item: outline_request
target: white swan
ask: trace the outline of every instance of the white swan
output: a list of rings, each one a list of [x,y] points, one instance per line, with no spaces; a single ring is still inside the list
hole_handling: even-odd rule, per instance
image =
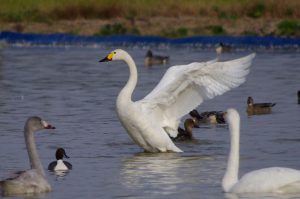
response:
[[[132,139],[147,152],[165,152],[169,151],[176,152],[183,152],[177,147],[176,147],[167,134],[167,133],[172,137],[176,137],[180,118],[199,105],[206,99],[210,99],[240,85],[245,81],[245,77],[249,72],[249,67],[255,54],[250,55],[239,59],[225,62],[217,62],[216,60],[200,63],[193,63],[186,65],[182,65],[170,67],[159,83],[144,99],[134,102],[130,99],[137,83],[137,69],[135,63],[130,55],[125,50],[117,49],[108,54],[104,59],[99,62],[118,60],[123,60],[128,64],[130,73],[129,79],[125,86],[118,95],[116,104],[118,117]]]
[[[291,193],[300,193],[300,170],[291,169],[291,168],[274,167],[261,169],[250,172],[246,174],[238,180],[239,160],[239,148],[240,126],[240,117],[238,113],[235,109],[228,109],[225,117],[229,126],[231,140],[230,151],[228,159],[227,168],[224,176],[222,182],[223,191],[240,194],[247,193],[247,194],[256,193],[256,194],[269,193],[284,194]]]
[[[2,190],[2,195],[9,195],[30,194],[41,193],[51,191],[51,187],[46,178],[43,167],[38,155],[35,142],[34,136],[34,132],[43,129],[54,129],[56,128],[50,125],[45,121],[38,117],[30,117],[25,124],[24,131],[25,141],[28,153],[31,166],[31,169],[29,170],[17,172],[15,177],[6,179],[7,180],[0,181],[0,186]]]

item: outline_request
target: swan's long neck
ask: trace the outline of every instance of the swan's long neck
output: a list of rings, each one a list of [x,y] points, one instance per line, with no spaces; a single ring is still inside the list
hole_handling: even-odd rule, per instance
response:
[[[128,64],[129,68],[129,78],[126,84],[123,88],[119,94],[117,101],[117,104],[122,103],[132,102],[132,94],[136,86],[137,82],[137,77],[138,79],[137,73],[137,69],[134,61],[130,55],[126,53],[124,59],[124,61]]]
[[[222,183],[223,190],[226,192],[230,191],[230,190],[238,181],[239,160],[239,151],[240,131],[240,119],[239,117],[235,117],[230,119],[230,121],[228,121],[230,133],[230,139],[231,137],[230,144],[230,150],[228,159],[226,172],[223,178]]]
[[[32,130],[28,127],[26,125],[24,131],[25,141],[28,153],[31,166],[32,169],[36,169],[40,174],[45,176],[44,170],[37,151],[35,141],[34,134]]]

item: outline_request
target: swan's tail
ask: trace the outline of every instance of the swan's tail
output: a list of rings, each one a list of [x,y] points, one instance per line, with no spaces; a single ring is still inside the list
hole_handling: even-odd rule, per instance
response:
[[[171,148],[167,150],[170,152],[184,152],[174,144],[172,145],[174,146],[170,147]]]

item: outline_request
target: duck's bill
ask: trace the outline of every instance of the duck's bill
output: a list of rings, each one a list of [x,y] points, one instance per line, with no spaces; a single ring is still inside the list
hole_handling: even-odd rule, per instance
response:
[[[68,157],[66,153],[64,153],[64,157],[68,159],[69,157],[69,155]]]

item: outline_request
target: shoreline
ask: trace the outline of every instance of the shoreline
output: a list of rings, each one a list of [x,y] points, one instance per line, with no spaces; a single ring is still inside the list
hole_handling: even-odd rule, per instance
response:
[[[205,48],[213,48],[221,42],[236,48],[252,48],[277,49],[300,49],[300,38],[264,36],[266,37],[256,36],[197,36],[172,39],[154,36],[139,36],[129,35],[107,36],[82,36],[60,33],[46,34],[28,33],[6,32],[0,32],[0,41],[4,47],[5,45],[28,46],[66,46],[70,45],[79,46],[91,46],[128,45],[143,46],[147,45],[152,46],[183,46]]]

